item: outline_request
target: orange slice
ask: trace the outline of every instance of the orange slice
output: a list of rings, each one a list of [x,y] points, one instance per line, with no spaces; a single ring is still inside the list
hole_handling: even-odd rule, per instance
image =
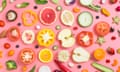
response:
[[[38,44],[41,46],[47,47],[53,44],[54,42],[55,37],[55,33],[50,29],[43,29],[39,31],[37,37]]]
[[[42,49],[39,53],[39,60],[44,63],[48,63],[48,62],[52,61],[53,57],[52,51],[49,49]]]
[[[94,53],[94,58],[97,60],[101,60],[105,58],[105,51],[103,49],[99,48],[95,50]]]

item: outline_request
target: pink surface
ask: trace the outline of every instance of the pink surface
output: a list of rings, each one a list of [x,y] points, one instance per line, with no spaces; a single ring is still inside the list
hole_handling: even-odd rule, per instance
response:
[[[29,29],[33,30],[36,33],[36,35],[39,30],[36,30],[35,27],[38,23],[41,27],[41,29],[45,28],[49,28],[53,29],[56,34],[57,35],[59,31],[60,30],[56,30],[55,27],[57,24],[62,26],[62,29],[67,28],[71,29],[74,34],[74,36],[75,38],[77,34],[82,31],[90,31],[94,33],[94,44],[91,46],[85,49],[91,53],[91,59],[87,62],[83,63],[79,63],[79,64],[73,62],[71,58],[70,59],[66,64],[65,62],[66,67],[68,62],[72,62],[76,65],[72,68],[69,68],[73,71],[71,72],[79,72],[83,69],[86,68],[90,71],[88,72],[93,72],[97,71],[96,69],[91,66],[91,62],[93,62],[95,61],[92,57],[92,52],[97,48],[102,48],[106,50],[106,48],[110,46],[111,47],[115,49],[115,50],[120,47],[119,41],[120,39],[120,37],[118,37],[117,29],[119,29],[120,27],[120,25],[112,24],[112,17],[116,16],[120,16],[120,13],[115,11],[115,9],[119,4],[119,2],[118,1],[115,5],[114,3],[113,5],[108,2],[108,0],[107,0],[106,4],[100,4],[100,0],[94,0],[94,4],[97,4],[101,6],[102,7],[107,8],[110,12],[111,13],[110,17],[107,17],[101,14],[101,12],[98,13],[90,10],[82,6],[81,7],[78,0],[77,0],[75,4],[70,6],[66,6],[64,3],[64,0],[60,0],[60,3],[58,3],[62,6],[63,10],[67,10],[65,9],[72,11],[72,10],[74,7],[78,7],[80,8],[80,12],[84,11],[88,11],[93,14],[94,20],[92,26],[91,26],[87,28],[83,28],[78,25],[77,20],[77,16],[81,13],[73,13],[75,18],[75,21],[73,26],[72,27],[68,27],[63,25],[60,20],[60,11],[57,12],[57,20],[54,24],[50,26],[46,26],[40,23],[42,22],[38,21],[36,25],[29,27],[25,27],[23,24],[19,27],[20,29],[21,34],[24,30]],[[0,39],[0,50],[4,51],[3,52],[3,56],[4,57],[0,58],[0,63],[4,64],[2,69],[0,69],[0,72],[8,72],[6,69],[5,62],[8,60],[15,60],[18,66],[18,68],[14,70],[10,71],[9,72],[22,72],[22,68],[23,64],[19,62],[18,57],[20,50],[24,48],[32,48],[36,53],[36,60],[31,64],[27,65],[28,69],[28,71],[27,72],[35,65],[37,66],[35,72],[38,72],[39,67],[43,65],[49,65],[52,70],[59,69],[55,63],[54,61],[53,61],[49,63],[41,63],[38,58],[38,54],[40,50],[44,48],[45,47],[41,47],[37,49],[34,48],[37,43],[36,39],[35,42],[32,44],[28,45],[24,44],[22,40],[21,39],[16,42],[12,42],[7,38],[3,39]],[[0,13],[0,20],[4,20],[5,22],[5,27],[0,28],[0,33],[3,30],[8,29],[8,28],[13,26],[17,26],[17,23],[22,23],[21,16],[22,12],[25,10],[32,10],[36,12],[39,15],[40,10],[45,7],[51,7],[55,9],[58,6],[49,1],[48,4],[44,5],[37,5],[38,7],[38,9],[34,9],[32,8],[36,5],[34,1],[35,0],[17,0],[13,3],[11,4],[10,5],[9,0],[7,0],[8,5],[2,13]],[[106,42],[101,46],[100,46],[97,44],[95,42],[97,38],[97,36],[94,31],[93,28],[96,23],[100,21],[105,21],[109,23],[110,25],[111,26],[115,28],[115,32],[113,33],[109,33],[109,34],[105,36]],[[120,62],[120,55],[116,53],[116,54],[112,56],[108,54],[107,53],[106,58],[100,61],[97,61],[97,62],[109,67],[115,70],[117,69],[117,66],[113,67],[112,68],[111,64],[113,61],[113,59],[118,59]],[[5,17],[7,11],[11,9],[16,11],[18,16],[16,20],[13,22],[8,22]],[[24,1],[29,2],[30,4],[28,7],[21,9],[14,8],[17,3],[25,2]],[[54,59],[55,58],[57,57],[55,56],[60,50],[64,50],[65,49],[61,47],[59,41],[56,40],[54,44],[55,45],[59,45],[60,48],[57,51],[53,51],[54,55]],[[15,55],[11,57],[8,57],[7,54],[8,51],[12,49],[16,50],[15,51]],[[9,49],[5,49],[3,46],[4,42],[5,43],[7,42],[11,44],[11,48]],[[74,46],[65,50],[69,50],[70,53],[75,48],[80,46],[76,43]],[[117,39],[113,41],[111,41],[111,36],[116,36]],[[109,59],[112,61],[108,64],[106,64],[105,60],[107,59]],[[78,64],[82,65],[82,68],[80,69],[77,68],[77,65],[80,65]],[[16,44],[19,44],[20,46],[20,48],[15,48]],[[76,27],[77,25],[78,29],[79,30],[73,30],[73,27]],[[100,16],[100,19],[95,19],[95,18],[97,15]],[[48,48],[52,49],[53,44]],[[3,0],[0,0],[0,3],[1,5],[1,1]]]

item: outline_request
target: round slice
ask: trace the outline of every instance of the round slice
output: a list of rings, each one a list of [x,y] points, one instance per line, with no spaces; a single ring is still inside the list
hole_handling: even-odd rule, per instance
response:
[[[67,62],[69,59],[70,55],[68,51],[64,50],[63,50],[59,52],[58,55],[58,60],[61,62]]]
[[[34,51],[30,48],[25,48],[21,50],[19,55],[19,59],[22,63],[27,64],[28,64],[32,63],[35,59],[36,56]]]
[[[74,23],[74,16],[71,11],[67,10],[64,10],[61,15],[61,20],[64,25],[68,26],[72,26]]]
[[[17,13],[13,10],[9,10],[6,15],[6,17],[8,21],[12,21],[16,20],[17,16]]]
[[[85,6],[91,5],[93,2],[93,0],[80,0],[80,4],[84,5]]]
[[[85,11],[81,13],[80,14],[78,17],[78,21],[79,25],[83,27],[87,27],[91,26],[91,25],[93,22],[93,17],[91,13],[86,11]]]
[[[97,60],[101,60],[105,58],[105,50],[101,49],[103,48],[99,48],[95,50],[93,54],[95,59]]]
[[[40,67],[38,72],[52,72],[49,66],[42,66]]]
[[[33,43],[35,39],[35,35],[33,31],[31,30],[25,30],[22,34],[22,41],[26,44],[32,44]]]
[[[101,21],[102,22],[98,22],[95,26],[95,31],[98,36],[103,36],[107,35],[110,31],[110,26],[107,22]]]
[[[8,29],[7,35],[8,39],[12,41],[16,41],[19,40],[20,36],[20,31],[18,27],[12,27]]]
[[[53,8],[49,7],[47,7],[43,8],[40,12],[40,17],[39,15],[41,23],[45,25],[49,25],[53,24],[56,20],[57,16],[56,12]]]
[[[49,29],[43,29],[39,31],[37,35],[37,40],[39,45],[42,46],[47,47],[53,44],[55,39],[55,32],[54,34],[53,30]]]
[[[49,49],[45,48],[45,49],[40,50],[39,55],[39,60],[44,63],[48,63],[52,61],[53,57],[52,51]]]

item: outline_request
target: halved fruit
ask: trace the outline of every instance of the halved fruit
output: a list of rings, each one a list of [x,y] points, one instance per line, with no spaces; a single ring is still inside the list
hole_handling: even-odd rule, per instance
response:
[[[22,63],[26,64],[30,64],[31,63],[35,60],[36,56],[34,51],[32,49],[28,48],[25,48],[21,50],[19,55],[19,59]]]
[[[39,56],[39,60],[44,63],[46,63],[51,62],[53,58],[53,54],[51,50],[46,48],[41,50],[40,49]]]
[[[49,46],[53,44],[54,42],[55,36],[55,32],[54,34],[53,30],[49,29],[43,29],[39,31],[37,35],[37,40],[39,45],[42,46],[48,47]]]
[[[103,36],[107,35],[110,31],[110,26],[107,22],[101,21],[102,22],[98,22],[95,26],[95,30],[97,35],[99,36]]]
[[[91,13],[86,11],[81,13],[80,14],[78,17],[78,22],[80,26],[85,27],[89,27],[93,22],[93,17]]]
[[[20,31],[18,27],[12,27],[8,29],[7,35],[8,39],[10,39],[12,41],[17,41],[20,37]]]
[[[94,58],[97,60],[101,60],[105,58],[105,53],[106,55],[105,50],[101,49],[103,48],[99,48],[95,50],[93,54],[94,54]]]
[[[61,20],[64,25],[71,26],[74,24],[74,16],[71,11],[68,10],[64,10],[61,14]]]
[[[84,47],[88,47],[92,45],[93,43],[93,36],[92,32],[87,31],[83,31],[78,34],[76,40],[77,38],[77,43],[82,46]]]
[[[47,7],[43,8],[40,12],[40,16],[39,16],[41,23],[45,25],[49,25],[53,24],[56,20],[57,16],[56,12],[53,8],[49,7]]]

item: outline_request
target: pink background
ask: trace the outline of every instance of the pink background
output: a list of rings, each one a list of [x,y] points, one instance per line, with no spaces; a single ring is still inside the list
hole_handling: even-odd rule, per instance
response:
[[[36,28],[35,27],[38,23],[41,27],[41,29],[45,28],[49,28],[53,29],[57,36],[59,30],[55,30],[55,27],[57,24],[62,26],[62,29],[67,28],[71,29],[74,34],[74,38],[80,32],[84,30],[86,31],[90,31],[94,33],[94,44],[91,46],[85,49],[91,53],[91,58],[88,62],[82,63],[79,64],[82,65],[82,69],[78,69],[77,66],[78,64],[73,62],[71,58],[68,62],[72,62],[76,65],[72,68],[69,68],[73,71],[71,72],[79,72],[84,68],[86,68],[90,71],[88,72],[93,72],[98,71],[91,66],[91,62],[92,62],[96,61],[92,58],[92,52],[97,48],[101,48],[105,49],[110,46],[111,47],[115,49],[119,48],[120,46],[119,42],[120,38],[119,36],[118,38],[117,29],[119,29],[120,27],[120,25],[112,24],[112,17],[117,16],[115,15],[120,16],[120,13],[116,12],[115,9],[119,4],[119,2],[115,4],[112,5],[108,2],[105,3],[107,4],[100,4],[100,0],[94,0],[94,4],[97,4],[101,6],[102,7],[107,8],[110,12],[111,13],[110,17],[107,17],[101,14],[101,12],[98,13],[90,10],[82,6],[80,6],[79,1],[80,0],[77,0],[75,4],[70,6],[66,6],[64,3],[64,0],[60,0],[59,6],[60,5],[61,5],[64,11],[66,9],[72,11],[73,8],[75,7],[79,7],[81,12],[83,11],[87,11],[91,12],[94,18],[94,22],[93,22],[92,26],[91,26],[87,28],[83,28],[78,25],[77,20],[77,16],[81,13],[73,13],[75,18],[75,21],[73,26],[72,27],[68,27],[63,25],[60,20],[60,15],[61,11],[57,12],[57,20],[54,24],[50,26],[46,26],[40,23],[40,21],[38,21],[36,25],[30,27],[26,27],[23,25],[22,25],[19,27],[21,34],[24,30],[29,29],[34,30],[35,34],[36,32],[36,35],[39,30],[34,29]],[[59,69],[55,63],[53,61],[49,63],[41,63],[38,58],[38,54],[41,49],[43,49],[43,47],[41,47],[37,49],[34,48],[37,43],[37,41],[36,40],[33,44],[29,45],[24,44],[22,40],[21,39],[16,42],[12,42],[7,38],[3,39],[0,39],[0,50],[4,51],[3,52],[3,58],[0,58],[0,63],[2,63],[4,65],[2,69],[0,69],[0,72],[9,72],[6,69],[5,62],[8,60],[15,60],[18,66],[19,67],[15,70],[9,71],[10,72],[22,72],[22,69],[21,69],[23,65],[21,62],[20,64],[18,59],[17,61],[18,56],[18,52],[19,53],[21,49],[26,48],[32,48],[36,53],[36,60],[31,64],[27,65],[28,69],[28,71],[27,72],[36,64],[36,70],[35,72],[39,69],[40,66],[45,65],[49,65],[52,70]],[[58,6],[49,1],[48,4],[44,5],[37,5],[38,7],[38,9],[34,9],[32,8],[36,5],[34,1],[35,0],[17,0],[13,3],[11,4],[10,5],[9,0],[7,0],[8,5],[2,13],[0,13],[0,20],[4,20],[5,22],[5,27],[1,28],[0,29],[0,33],[3,30],[8,29],[8,28],[13,26],[17,26],[17,23],[22,23],[21,16],[22,12],[25,10],[29,10],[29,9],[34,11],[39,15],[40,10],[45,7],[51,7],[55,9]],[[115,32],[113,33],[109,33],[106,37],[105,35],[106,42],[101,46],[100,47],[97,43],[96,45],[95,43],[97,36],[93,30],[94,25],[100,21],[104,21],[108,22],[111,26],[115,28]],[[116,67],[112,67],[111,64],[113,61],[113,59],[118,59],[120,62],[120,55],[116,54],[112,56],[107,54],[105,59],[101,60],[103,61],[98,61],[98,63],[100,63],[109,67],[115,70],[117,69],[117,65]],[[18,15],[17,19],[13,22],[8,22],[5,17],[7,11],[11,9],[16,11]],[[18,2],[19,3],[25,2],[25,1],[30,3],[31,4],[27,7],[22,9],[19,9],[15,8],[15,6]],[[56,55],[60,50],[64,50],[65,49],[60,47],[60,43],[56,40],[54,44],[55,45],[59,45],[59,50],[55,51],[53,51],[54,55]],[[11,57],[8,57],[7,54],[8,51],[12,49],[16,50],[15,51],[15,55]],[[11,44],[11,48],[9,49],[4,49],[3,44],[7,42]],[[74,46],[68,49],[70,53],[75,48],[80,46],[76,44]],[[106,59],[110,59],[111,61],[111,63],[110,64],[106,64],[105,61]],[[111,36],[116,36],[117,38],[116,40],[112,41],[111,40]],[[73,30],[73,27],[77,27],[76,26],[80,29],[76,30]],[[15,48],[15,47],[18,43],[20,46],[20,48]],[[97,15],[100,16],[100,19],[95,19],[95,18]],[[49,47],[51,50],[53,45]],[[1,1],[3,0],[0,0],[0,5],[1,3]],[[64,64],[67,66],[67,63]],[[56,56],[54,56],[55,59]],[[110,0],[105,0],[108,1]]]

